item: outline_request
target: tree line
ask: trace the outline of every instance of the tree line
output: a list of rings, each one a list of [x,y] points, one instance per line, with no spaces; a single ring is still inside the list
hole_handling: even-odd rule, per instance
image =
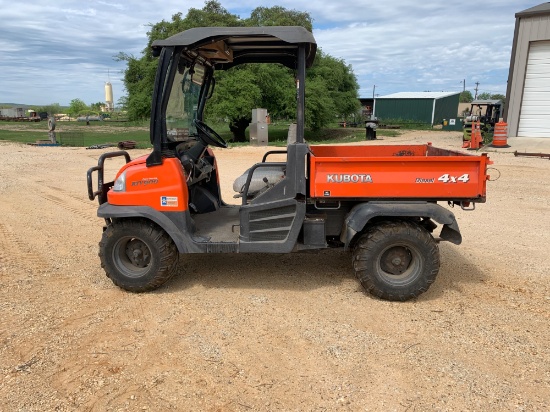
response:
[[[48,105],[40,106],[33,106],[32,109],[38,113],[43,112],[48,113],[48,116],[54,116],[58,114],[66,114],[71,117],[77,117],[81,115],[98,115],[102,112],[102,108],[105,104],[102,102],[93,103],[88,105],[81,99],[76,98],[71,100],[69,106],[62,106],[58,103],[53,103]]]
[[[503,95],[498,93],[494,93],[484,92],[478,95],[476,99],[474,97],[470,91],[466,90],[460,94],[459,101],[461,103],[469,103],[475,100],[501,100],[505,104],[506,97]]]

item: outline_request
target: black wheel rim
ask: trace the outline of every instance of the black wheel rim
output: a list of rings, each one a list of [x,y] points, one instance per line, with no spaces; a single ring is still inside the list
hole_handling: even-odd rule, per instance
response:
[[[418,249],[408,244],[396,244],[385,248],[379,256],[378,262],[378,267],[381,274],[389,281],[394,284],[405,284],[409,283],[421,274],[423,258]]]
[[[147,273],[152,261],[151,251],[148,245],[141,239],[133,237],[123,237],[116,242],[113,249],[113,261],[119,270],[126,276],[132,278],[139,278]]]

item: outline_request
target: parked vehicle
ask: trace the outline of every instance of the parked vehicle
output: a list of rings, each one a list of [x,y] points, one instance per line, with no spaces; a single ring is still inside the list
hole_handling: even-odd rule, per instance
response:
[[[285,253],[331,248],[352,252],[352,265],[359,280],[369,293],[388,300],[407,300],[425,292],[435,280],[440,264],[438,242],[444,240],[460,245],[462,238],[453,212],[437,203],[441,201],[471,209],[474,202],[485,202],[488,158],[435,148],[430,145],[366,146],[313,146],[304,141],[305,69],[313,64],[317,47],[312,34],[301,27],[193,28],[152,44],[153,52],[159,59],[152,104],[151,133],[152,153],[132,160],[126,151],[105,153],[87,175],[89,198],[99,198],[98,216],[106,220],[99,252],[102,267],[115,284],[134,293],[157,289],[177,272],[178,254],[203,253]],[[290,128],[286,150],[269,151],[236,181],[234,187],[241,200],[241,205],[228,205],[221,198],[219,170],[212,147],[226,148],[227,142],[204,121],[205,105],[215,89],[214,73],[244,63],[280,63],[297,71],[297,123]],[[110,182],[104,181],[104,163],[108,158],[123,156],[127,162]],[[269,161],[273,154],[286,154],[286,162]],[[97,171],[97,187],[94,191],[93,177]],[[433,235],[439,226],[438,239]]]
[[[480,123],[480,130],[482,135],[483,141],[486,141],[488,135],[493,133],[495,124],[499,122],[500,116],[502,112],[502,100],[473,100],[471,104],[469,115],[465,116],[463,131],[463,141],[466,142],[471,140],[472,126],[473,123],[479,121]]]

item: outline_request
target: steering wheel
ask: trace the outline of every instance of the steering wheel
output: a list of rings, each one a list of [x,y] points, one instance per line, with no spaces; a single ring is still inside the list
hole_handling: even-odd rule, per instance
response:
[[[207,125],[202,121],[198,119],[194,119],[194,123],[196,127],[199,132],[198,136],[201,141],[207,145],[211,145],[222,148],[226,148],[228,147],[227,143],[217,132]]]

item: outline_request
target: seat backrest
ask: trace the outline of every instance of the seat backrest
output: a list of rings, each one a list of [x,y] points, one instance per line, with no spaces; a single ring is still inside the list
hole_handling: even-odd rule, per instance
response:
[[[254,196],[264,189],[274,186],[275,184],[284,179],[285,173],[283,166],[274,166],[272,167],[263,167],[255,169],[249,185],[248,192],[248,196]],[[245,186],[250,170],[249,168],[239,177],[233,182],[233,191],[243,194]]]

